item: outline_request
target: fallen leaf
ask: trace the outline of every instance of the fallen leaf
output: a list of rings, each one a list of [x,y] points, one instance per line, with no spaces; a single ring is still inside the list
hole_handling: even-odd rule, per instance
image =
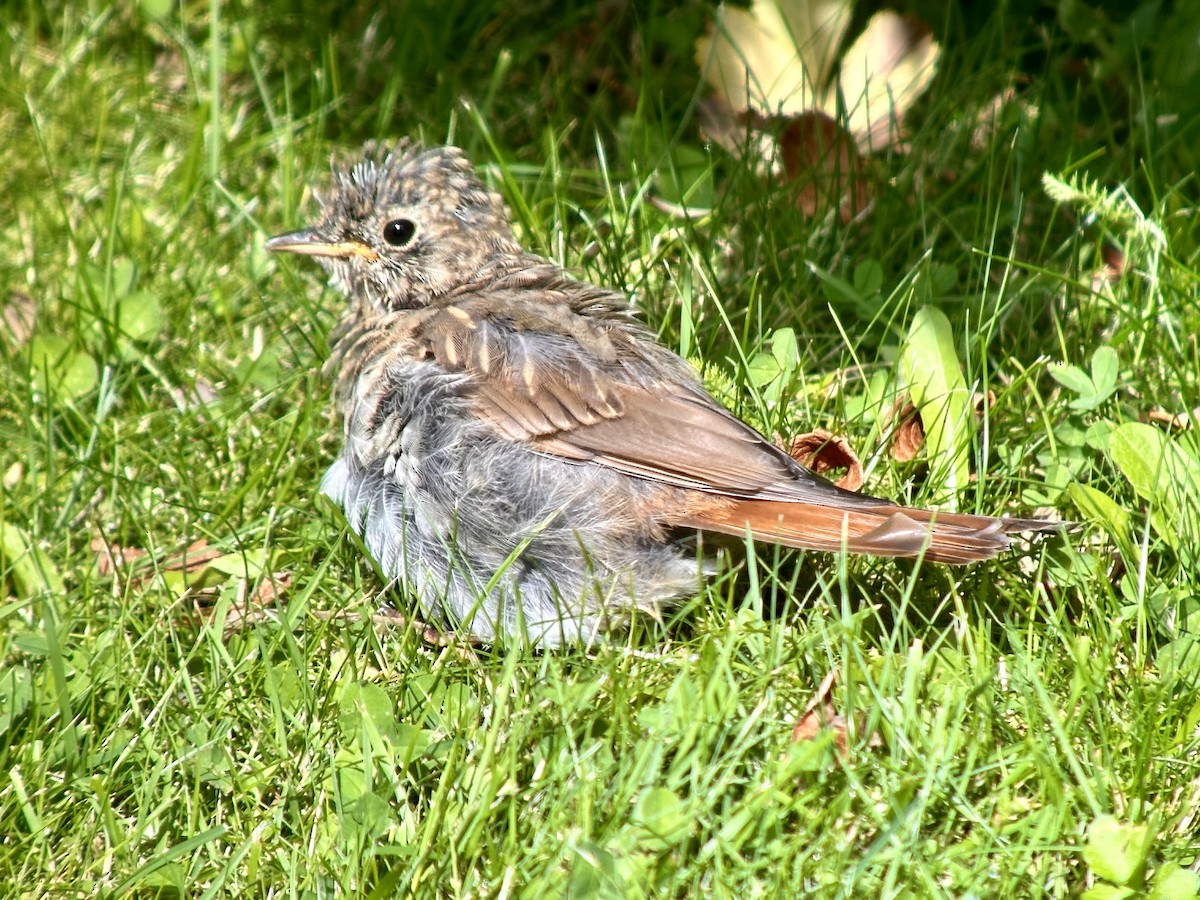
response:
[[[977,150],[984,150],[990,145],[1002,112],[1005,106],[1012,102],[1015,97],[1015,88],[1009,86],[994,96],[975,113],[975,125],[972,130],[970,142],[972,147]]]
[[[849,740],[851,732],[851,720],[837,710],[833,702],[833,687],[836,681],[836,669],[826,675],[793,728],[792,737],[793,742],[816,740],[822,733],[832,733],[839,757],[844,764],[849,759]],[[882,745],[882,739],[876,731],[867,737],[866,745],[873,750]],[[856,717],[855,726],[860,730],[864,725],[863,717]]]
[[[1169,428],[1181,430],[1192,427],[1197,418],[1200,418],[1200,406],[1190,411],[1185,411],[1173,414],[1159,407],[1155,408],[1143,416],[1144,421],[1159,423]]]
[[[270,608],[292,584],[293,576],[286,572],[274,572],[260,579],[251,594],[245,594],[245,582],[240,586],[238,598],[230,604],[224,623],[223,632],[225,638],[236,632],[259,622],[267,620],[270,616]],[[206,603],[202,600],[197,606],[201,617],[207,613],[211,618],[211,602]]]
[[[909,396],[905,394],[895,400],[891,415],[892,421],[897,422],[892,431],[891,457],[898,462],[909,462],[919,454],[925,439],[925,429],[920,413]],[[981,419],[985,411],[995,405],[995,393],[990,390],[986,393],[974,392],[972,399],[973,408],[977,419]]]
[[[25,470],[23,465],[19,460],[11,464],[0,479],[0,485],[6,490],[10,491],[18,485],[23,479],[25,474]]]
[[[696,60],[706,80],[713,86],[719,96],[734,112],[754,111],[764,116],[794,115],[812,109],[821,109],[821,99],[850,19],[851,7],[845,0],[823,0],[780,2],[773,0],[755,0],[748,9],[721,3],[708,33],[696,41]]]
[[[1100,292],[1106,284],[1114,284],[1120,280],[1126,270],[1126,258],[1123,250],[1109,243],[1103,243],[1100,249],[1103,265],[1093,274],[1092,283],[1093,292]]]
[[[893,420],[896,424],[892,431],[891,457],[898,462],[909,462],[918,455],[925,439],[924,427],[918,410],[909,397],[905,395],[896,399],[893,409]]]
[[[223,555],[219,549],[208,547],[207,540],[202,538],[195,541],[182,551],[159,561],[147,569],[151,555],[142,548],[121,546],[112,543],[100,536],[91,541],[91,550],[97,554],[97,572],[104,577],[115,575],[119,570],[137,574],[131,583],[134,588],[140,588],[153,579],[164,573],[181,573],[198,577],[206,566]],[[134,565],[140,560],[145,560],[141,565]]]
[[[207,540],[202,538],[195,541],[186,548],[181,553],[169,558],[160,565],[162,569],[170,571],[194,572],[204,566],[209,562],[223,555],[219,549],[208,547]]]
[[[260,580],[247,602],[259,606],[265,606],[276,601],[285,592],[291,588],[293,580],[292,574],[287,572],[274,572]]]
[[[801,185],[797,205],[806,216],[816,217],[837,206],[841,223],[847,224],[866,209],[871,199],[861,160],[852,137],[831,118],[822,112],[808,112],[789,119],[779,133],[780,159],[787,178]]]
[[[973,409],[978,418],[982,418],[986,412],[994,407],[996,402],[996,396],[994,391],[989,389],[986,393],[977,391],[973,393],[972,400]]]
[[[793,742],[812,740],[819,736],[823,729],[836,719],[842,720],[840,732],[835,731],[835,741],[841,754],[845,755],[847,748],[845,729],[845,719],[839,715],[832,702],[832,689],[836,679],[836,672],[831,670],[824,678],[793,728],[792,737]]]
[[[851,0],[754,0],[748,9],[721,3],[707,34],[696,41],[696,62],[716,94],[700,108],[701,132],[735,156],[749,158],[802,184],[796,205],[811,218],[836,208],[844,225],[866,212],[871,198],[860,156],[890,148],[904,150],[900,139],[904,114],[928,86],[935,73],[939,46],[922,23],[888,10],[876,13],[846,52],[834,76],[835,62],[853,15]]]
[[[773,172],[782,173],[782,166],[778,164],[778,147],[773,135],[763,133],[760,129],[766,124],[766,119],[743,112],[736,112],[722,98],[711,96],[699,101],[697,108],[697,116],[701,133],[705,138],[721,147],[732,156],[764,165],[760,173]]]
[[[848,754],[848,727],[846,719],[830,705],[824,705],[807,712],[799,719],[793,730],[792,737],[794,743],[816,740],[826,730],[832,732],[839,755],[844,759]]]
[[[9,301],[0,312],[0,317],[10,345],[15,348],[25,345],[31,337],[36,321],[36,306],[33,298],[21,291],[13,291],[10,295]]]
[[[860,153],[878,152],[896,144],[904,114],[928,86],[936,71],[939,46],[922,23],[891,11],[876,12],[842,58],[837,76],[833,77],[834,64],[853,14],[849,0],[754,0],[748,9],[721,3],[708,33],[696,41],[696,62],[721,102],[735,113],[751,112],[765,118],[792,117],[817,111],[837,122],[842,115]]]
[[[838,101],[845,105],[848,131],[855,137],[860,154],[872,154],[899,145],[903,116],[929,85],[936,72],[939,47],[926,26],[915,18],[884,10],[873,15],[863,32],[847,50],[841,63],[836,89],[826,96],[825,111],[837,110]]]
[[[818,429],[811,432],[793,437],[786,450],[791,457],[817,474],[823,474],[833,471],[845,470],[845,474],[835,482],[837,486],[850,491],[858,491],[864,483],[864,471],[861,461],[845,437],[834,435],[822,429]]]
[[[90,544],[91,550],[97,554],[97,573],[103,577],[112,576],[118,568],[124,567],[135,560],[146,556],[148,552],[143,549],[134,547],[124,547],[112,544],[97,536]]]
[[[936,501],[954,508],[958,494],[970,481],[970,443],[976,424],[969,405],[971,395],[958,357],[957,344],[950,321],[942,310],[931,304],[919,308],[912,317],[896,366],[898,380],[921,413],[925,436],[926,455],[937,480]]]

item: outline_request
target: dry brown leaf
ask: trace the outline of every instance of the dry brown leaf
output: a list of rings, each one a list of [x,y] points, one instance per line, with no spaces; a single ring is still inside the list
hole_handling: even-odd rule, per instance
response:
[[[97,573],[104,578],[113,575],[118,568],[124,567],[135,560],[146,556],[148,552],[143,549],[134,547],[123,547],[106,542],[103,538],[97,537],[91,542],[90,547],[93,552],[97,554]]]
[[[1190,411],[1185,411],[1173,414],[1159,407],[1157,407],[1144,415],[1143,419],[1148,422],[1152,422],[1164,425],[1169,428],[1183,430],[1192,427],[1194,423],[1200,416],[1200,406]]]
[[[753,112],[735,112],[720,96],[711,96],[699,102],[697,109],[699,129],[705,139],[721,147],[732,156],[745,161],[760,176],[772,174],[781,178],[788,178],[782,160],[782,152],[776,132],[787,119],[765,117]]]
[[[1101,247],[1102,267],[1093,274],[1092,283],[1092,292],[1100,292],[1105,285],[1117,283],[1124,274],[1126,267],[1126,257],[1123,250],[1105,242]]]
[[[288,572],[274,572],[260,580],[254,591],[247,599],[247,603],[258,606],[264,607],[277,601],[285,592],[291,588],[293,581],[293,575]]]
[[[0,312],[0,318],[3,322],[3,328],[9,343],[14,349],[25,345],[31,337],[36,321],[36,306],[32,297],[20,291],[13,291],[10,295],[9,301]]]
[[[995,406],[996,400],[996,396],[994,391],[989,389],[986,393],[977,391],[973,393],[972,400],[972,406],[977,418],[982,418],[987,410],[991,409]]]
[[[826,675],[793,728],[792,737],[793,742],[816,740],[823,733],[832,733],[839,758],[844,762],[848,761],[852,721],[837,710],[833,702],[833,687],[836,681],[836,669]],[[873,749],[883,745],[879,733],[872,733],[867,740],[867,746]],[[853,723],[858,729],[865,727],[864,717],[858,716]]]
[[[226,613],[222,635],[226,638],[253,625],[268,619],[268,613],[266,609],[261,607],[256,607],[244,601],[239,600],[231,603]],[[206,604],[206,620],[212,620],[212,605],[218,592],[213,591],[214,598]]]
[[[239,598],[230,604],[224,623],[223,634],[226,638],[238,631],[269,618],[270,614],[269,607],[273,605],[283,593],[291,587],[293,579],[292,573],[282,572],[274,572],[259,581],[251,593],[245,594],[246,585],[242,584]],[[206,610],[201,608],[200,614],[204,615]],[[211,615],[211,603],[207,611]]]
[[[792,740],[796,742],[815,739],[826,725],[836,718],[841,718],[832,702],[832,689],[836,679],[836,672],[831,670],[823,679],[793,729]],[[840,751],[844,754],[846,750],[844,727],[840,742],[835,736]]]
[[[221,556],[222,552],[218,549],[208,547],[206,538],[195,541],[182,551],[159,562],[153,569],[147,570],[143,567],[137,567],[140,574],[131,583],[135,588],[143,586],[161,571],[177,571],[192,574],[203,568],[208,562]],[[119,571],[131,568],[136,561],[149,556],[148,551],[135,547],[125,547],[112,544],[100,536],[91,541],[91,550],[97,554],[97,572],[103,576],[112,576]]]
[[[186,599],[190,600],[196,614],[195,621],[207,621],[211,616],[212,611],[220,597],[221,587],[216,586],[199,589],[191,588],[185,595]]]
[[[844,716],[838,714],[832,705],[824,705],[807,712],[798,720],[793,730],[792,739],[795,743],[816,740],[824,731],[832,732],[839,756],[845,759],[848,755],[848,723]]]
[[[892,413],[892,421],[896,423],[892,430],[891,457],[898,462],[907,462],[919,455],[925,439],[925,430],[920,413],[912,402],[910,396],[906,394],[895,400]],[[973,408],[977,418],[982,418],[984,412],[995,404],[995,393],[990,390],[986,393],[974,392],[972,400]]]
[[[162,569],[169,571],[193,572],[201,568],[210,561],[223,555],[221,550],[208,547],[207,540],[202,538],[195,541],[186,548],[181,553],[169,558],[160,565]]]
[[[864,471],[861,461],[845,437],[834,435],[822,429],[818,429],[811,432],[793,437],[786,450],[791,457],[817,474],[823,474],[833,471],[845,470],[845,474],[835,482],[837,486],[849,491],[858,491],[864,483]]]
[[[732,155],[740,158],[747,155],[745,151],[750,143],[758,143],[758,158],[766,158],[770,150],[771,139],[748,128],[745,116],[737,113],[726,103],[718,97],[711,96],[703,99],[697,105],[697,117],[700,131],[705,138],[721,147]]]
[[[250,591],[250,583],[242,581],[238,586],[238,595],[228,606],[223,627],[223,636],[227,637],[254,624],[267,620],[271,614],[271,608],[282,594],[291,587],[293,576],[286,572],[274,572],[264,577]],[[216,606],[222,592],[222,586],[191,590],[187,595],[191,602],[195,613],[194,620],[211,624],[215,613]]]
[[[925,439],[925,431],[920,414],[910,398],[906,395],[894,402],[893,421],[897,422],[892,431],[891,457],[898,462],[909,462],[918,455]]]
[[[808,112],[788,120],[779,134],[781,163],[788,178],[802,185],[796,204],[809,218],[819,216],[837,206],[841,223],[847,224],[864,211],[870,202],[870,190],[863,173],[863,166],[853,140],[833,119],[821,112]]]

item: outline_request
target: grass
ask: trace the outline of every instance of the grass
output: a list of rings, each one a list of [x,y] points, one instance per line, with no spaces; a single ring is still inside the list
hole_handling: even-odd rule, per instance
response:
[[[0,173],[6,210],[0,240],[8,328],[0,341],[0,881],[12,896],[800,896],[1133,896],[1194,897],[1200,848],[1198,576],[1200,453],[1192,428],[1129,429],[1157,408],[1173,415],[1200,406],[1196,177],[1195,13],[1021,9],[931,20],[944,38],[940,75],[911,118],[910,152],[874,160],[875,206],[861,223],[807,220],[781,185],[700,141],[694,103],[704,95],[689,49],[709,13],[703,5],[531,4],[514,13],[471,3],[286,8],[144,3],[139,6],[10,4],[0,15]],[[511,203],[525,243],[592,280],[629,289],[666,342],[703,362],[715,391],[767,431],[793,435],[818,425],[848,436],[867,462],[871,492],[927,504],[939,493],[940,468],[890,459],[876,391],[917,308],[932,304],[948,315],[968,382],[997,395],[971,450],[977,480],[959,495],[960,507],[1022,514],[1044,506],[1086,524],[1080,533],[963,572],[766,549],[724,570],[664,623],[643,622],[618,646],[541,655],[509,646],[463,655],[369,620],[388,594],[315,488],[340,441],[320,368],[341,302],[313,268],[267,258],[261,241],[311,215],[330,152],[401,134],[460,143]],[[713,214],[698,222],[670,218],[648,201],[694,162],[715,187]],[[800,350],[777,405],[750,363],[778,328],[792,327]],[[829,703],[847,721],[845,753],[828,726],[797,742],[792,733],[826,673],[837,673]],[[1126,274],[1092,290],[1104,241],[1125,248]],[[977,134],[974,114],[1009,85],[1016,93],[989,134]],[[1040,184],[1045,172],[1090,179],[1054,202]],[[171,557],[201,539],[210,557],[189,568]],[[104,555],[149,551],[112,572]],[[32,309],[31,335],[10,323]]]

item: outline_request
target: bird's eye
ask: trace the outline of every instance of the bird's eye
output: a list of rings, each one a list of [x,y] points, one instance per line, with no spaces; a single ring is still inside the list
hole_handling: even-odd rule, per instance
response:
[[[397,247],[403,247],[411,241],[416,232],[416,225],[410,220],[401,218],[389,221],[384,227],[383,232],[384,240],[390,245]]]

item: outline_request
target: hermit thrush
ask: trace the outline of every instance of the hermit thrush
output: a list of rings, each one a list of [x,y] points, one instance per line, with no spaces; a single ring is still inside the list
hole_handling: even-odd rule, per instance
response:
[[[560,267],[521,250],[502,200],[484,186],[460,150],[399,144],[389,154],[370,148],[356,165],[336,172],[315,226],[270,239],[268,248],[315,256],[349,300],[349,309],[334,335],[335,399],[344,420],[345,448],[321,481],[383,571],[410,591],[429,615],[442,617],[485,640],[520,634],[538,646],[593,640],[642,609],[652,611],[698,589],[696,531],[759,539],[793,547],[964,563],[987,558],[1008,547],[1011,532],[1047,529],[1052,523],[916,510],[839,489],[799,464],[711,398],[690,366],[635,319],[622,293],[575,280]]]

